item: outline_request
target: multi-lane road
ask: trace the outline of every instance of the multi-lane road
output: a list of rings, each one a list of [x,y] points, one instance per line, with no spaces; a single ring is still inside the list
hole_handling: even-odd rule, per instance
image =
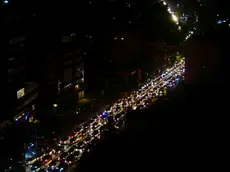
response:
[[[148,79],[147,83],[142,86],[138,90],[134,91],[127,96],[108,106],[103,112],[97,113],[88,121],[78,128],[74,130],[72,135],[62,139],[57,139],[55,144],[58,145],[42,156],[32,160],[30,162],[26,162],[26,167],[27,171],[67,171],[77,164],[82,155],[85,151],[89,151],[89,146],[96,138],[100,140],[101,132],[101,127],[107,123],[109,118],[114,119],[114,124],[118,129],[128,110],[132,109],[134,110],[138,108],[144,108],[151,104],[153,99],[163,94],[163,88],[168,87],[175,87],[179,81],[179,80],[183,79],[184,69],[185,64],[184,59],[177,62],[171,68],[167,69],[160,75],[152,79]]]

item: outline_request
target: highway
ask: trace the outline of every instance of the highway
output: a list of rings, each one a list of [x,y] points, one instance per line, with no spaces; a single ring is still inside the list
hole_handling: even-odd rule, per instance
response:
[[[140,109],[148,107],[153,101],[152,100],[162,95],[163,89],[166,87],[175,87],[179,80],[183,80],[183,78],[185,63],[184,59],[176,62],[171,68],[166,70],[160,75],[152,79],[148,79],[147,83],[143,85],[137,90],[132,92],[127,96],[108,106],[108,108],[101,112],[95,114],[90,120],[86,122],[80,127],[75,130],[71,136],[65,137],[68,138],[63,140],[57,139],[56,144],[58,148],[54,148],[49,152],[29,162],[26,162],[26,171],[70,171],[67,169],[72,169],[72,167],[76,165],[85,151],[90,151],[88,145],[96,138],[100,139],[101,133],[100,128],[105,125],[108,121],[108,117],[113,117],[117,129],[121,121],[118,120],[123,120],[127,112],[131,109],[136,110],[134,109],[140,108]]]

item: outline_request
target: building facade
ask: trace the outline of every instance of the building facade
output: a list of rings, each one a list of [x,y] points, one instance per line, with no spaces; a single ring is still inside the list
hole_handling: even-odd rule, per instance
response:
[[[40,60],[38,56],[37,58],[40,65],[40,73],[39,96],[39,107],[38,118],[42,119],[55,114],[65,109],[70,109],[70,105],[75,107],[78,100],[84,98],[84,63],[83,59],[80,54],[81,50],[78,43],[74,33],[70,33],[60,37],[55,36],[55,39],[50,39],[51,43],[54,42],[55,45],[49,49],[44,50],[40,55],[44,57]]]
[[[60,61],[59,67],[58,88],[58,95],[62,95],[66,93],[71,90],[77,92],[77,98],[78,100],[83,98],[84,96],[84,62],[83,57],[81,54],[81,49],[78,45],[78,41],[74,33],[71,34],[66,36],[62,36],[61,60]]]
[[[20,121],[28,121],[29,118],[32,114],[35,109],[35,103],[38,93],[37,91],[38,85],[34,83],[30,82],[28,82],[26,72],[27,61],[26,58],[26,37],[24,36],[19,36],[11,39],[9,41],[6,47],[7,47],[6,54],[8,58],[8,93],[10,101],[9,102],[9,114],[10,114],[9,118],[12,119],[17,122]]]

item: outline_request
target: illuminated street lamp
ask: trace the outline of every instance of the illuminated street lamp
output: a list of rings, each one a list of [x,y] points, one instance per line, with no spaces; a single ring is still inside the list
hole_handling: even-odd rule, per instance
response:
[[[58,105],[59,104],[52,104],[54,105],[52,106],[56,108]]]
[[[56,113],[58,105],[59,104],[53,104],[54,113]]]
[[[172,14],[172,20],[178,24],[179,19],[178,18],[176,15]]]

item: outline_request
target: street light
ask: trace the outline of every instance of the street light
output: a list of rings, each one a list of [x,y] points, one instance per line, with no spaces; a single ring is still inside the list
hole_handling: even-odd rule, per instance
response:
[[[176,15],[172,14],[172,18],[174,22],[178,23],[178,17]]]

